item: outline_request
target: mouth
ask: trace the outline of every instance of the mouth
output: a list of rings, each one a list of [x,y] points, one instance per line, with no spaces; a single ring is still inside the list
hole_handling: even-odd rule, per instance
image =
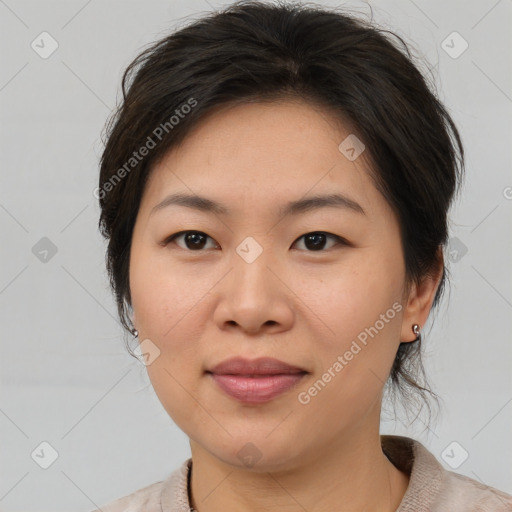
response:
[[[299,367],[271,358],[261,358],[254,360],[249,360],[241,358],[232,358],[217,365],[205,372],[225,394],[243,403],[250,404],[261,404],[269,401],[296,387],[309,372]]]
[[[245,375],[224,375],[207,372],[220,389],[230,397],[247,404],[261,404],[269,401],[296,387],[307,374],[306,372],[296,373],[264,375],[249,376]]]
[[[295,374],[300,373],[307,372],[306,370],[297,366],[289,364],[274,358],[266,357],[262,357],[251,360],[240,357],[236,357],[225,360],[216,365],[208,371],[214,374],[247,376]]]

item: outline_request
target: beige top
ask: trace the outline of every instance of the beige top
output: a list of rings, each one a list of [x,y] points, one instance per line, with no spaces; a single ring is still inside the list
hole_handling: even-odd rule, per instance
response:
[[[496,489],[482,484],[475,480],[445,469],[421,443],[408,437],[385,435],[381,435],[381,444],[384,453],[395,466],[410,476],[409,485],[396,512],[512,512],[512,496]],[[193,459],[189,458],[165,480],[152,484],[129,495],[109,503],[94,512],[191,512],[188,497],[188,478]]]

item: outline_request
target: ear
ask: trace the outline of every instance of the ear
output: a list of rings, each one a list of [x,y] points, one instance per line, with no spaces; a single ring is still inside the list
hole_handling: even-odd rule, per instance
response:
[[[410,342],[415,341],[416,337],[412,329],[413,324],[418,324],[421,330],[425,324],[429,315],[435,295],[441,281],[444,265],[442,246],[438,246],[437,257],[438,261],[436,267],[430,275],[424,277],[419,284],[415,283],[411,284],[409,290],[406,290],[403,302],[404,306],[404,312],[402,320],[401,342]]]

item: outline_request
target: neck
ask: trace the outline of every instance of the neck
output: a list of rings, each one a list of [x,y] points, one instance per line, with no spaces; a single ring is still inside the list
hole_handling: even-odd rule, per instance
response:
[[[409,477],[397,469],[387,458],[382,450],[378,428],[373,432],[365,431],[359,426],[354,431],[328,445],[324,452],[306,455],[285,468],[274,471],[267,465],[265,469],[243,468],[225,463],[191,440],[193,466],[191,477],[191,506],[198,512],[218,512],[222,511],[253,512],[264,510],[270,512],[295,512],[333,510],[341,512],[396,512],[409,483]]]

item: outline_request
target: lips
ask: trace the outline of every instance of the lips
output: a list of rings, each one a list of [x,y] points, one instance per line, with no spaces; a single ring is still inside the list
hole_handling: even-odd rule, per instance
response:
[[[273,358],[263,357],[254,360],[250,360],[239,357],[235,357],[224,361],[215,366],[207,372],[219,375],[232,375],[247,376],[297,374],[302,373],[308,373],[303,369]]]
[[[223,392],[235,399],[246,404],[261,404],[269,401],[297,386],[308,371],[272,358],[261,358],[253,360],[248,360],[237,357],[222,362],[206,372]]]

